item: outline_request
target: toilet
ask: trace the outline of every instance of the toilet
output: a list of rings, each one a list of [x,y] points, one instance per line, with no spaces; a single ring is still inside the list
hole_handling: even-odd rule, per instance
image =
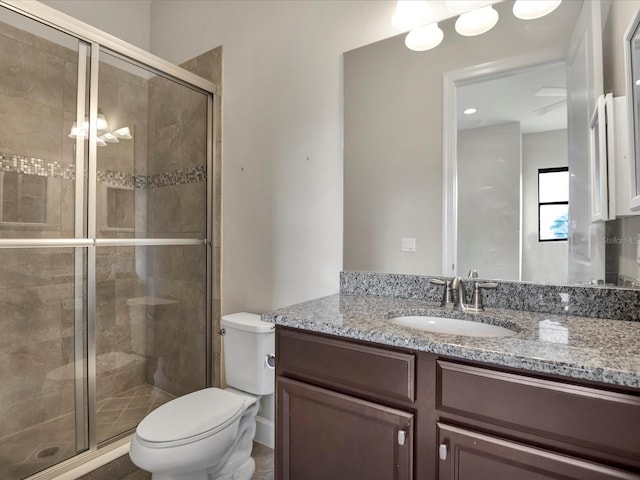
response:
[[[247,313],[237,313],[223,316],[221,320],[225,358],[225,372],[228,388],[206,388],[175,399],[157,408],[141,421],[131,442],[130,455],[132,462],[140,468],[152,472],[152,480],[250,480],[255,470],[255,464],[251,454],[256,425],[255,417],[259,407],[260,396],[274,393],[274,369],[275,333],[273,324],[262,322],[259,315]]]

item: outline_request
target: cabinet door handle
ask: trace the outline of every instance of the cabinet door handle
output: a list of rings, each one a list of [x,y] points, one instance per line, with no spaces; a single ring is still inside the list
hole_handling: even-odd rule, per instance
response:
[[[402,446],[405,444],[406,436],[406,431],[404,430],[399,430],[398,433],[397,437],[398,443],[401,447]]]
[[[440,460],[444,460],[443,461],[447,459],[447,445],[443,443],[439,445],[439,456]]]

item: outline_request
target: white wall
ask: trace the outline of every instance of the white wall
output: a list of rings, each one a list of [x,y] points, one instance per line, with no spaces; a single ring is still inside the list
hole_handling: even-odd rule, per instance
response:
[[[613,92],[614,96],[626,95],[626,91],[624,57],[623,42],[625,32],[629,24],[640,9],[640,0],[626,0],[622,1],[614,0],[604,0],[602,13],[603,21],[603,56],[604,92]]]
[[[221,1],[211,2],[166,0],[152,3],[152,29],[151,46],[154,53],[178,63],[218,45],[223,45],[223,255],[222,306],[224,312],[243,310],[258,312],[336,292],[342,261],[342,52],[393,34],[389,22],[395,7],[394,1]]]
[[[458,232],[457,271],[463,276],[472,269],[476,269],[482,278],[518,280],[520,273],[520,185],[521,163],[521,131],[519,122],[511,122],[503,124],[458,131]]]
[[[543,168],[563,167],[568,165],[567,156],[567,130],[562,130],[550,131],[523,135],[522,143],[523,175],[523,239],[522,280],[542,283],[565,284],[567,280],[567,273],[568,257],[566,241],[552,242],[538,242],[538,169]]]
[[[150,51],[151,9],[151,0],[130,0],[126,1],[110,0],[41,0],[42,3],[117,37],[145,50]]]

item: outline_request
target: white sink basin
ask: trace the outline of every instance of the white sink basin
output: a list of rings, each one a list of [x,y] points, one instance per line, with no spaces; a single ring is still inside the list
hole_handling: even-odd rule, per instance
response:
[[[515,335],[517,332],[503,327],[479,322],[442,317],[424,316],[401,316],[388,319],[391,323],[416,329],[437,333],[481,337],[503,337]]]

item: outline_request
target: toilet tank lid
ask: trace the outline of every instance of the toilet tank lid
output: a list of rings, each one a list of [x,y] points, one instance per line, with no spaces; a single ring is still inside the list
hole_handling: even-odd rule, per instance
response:
[[[232,314],[222,316],[221,321],[222,328],[234,328],[236,329],[254,332],[266,333],[273,330],[275,326],[273,323],[265,322],[262,321],[260,315],[243,312]]]

